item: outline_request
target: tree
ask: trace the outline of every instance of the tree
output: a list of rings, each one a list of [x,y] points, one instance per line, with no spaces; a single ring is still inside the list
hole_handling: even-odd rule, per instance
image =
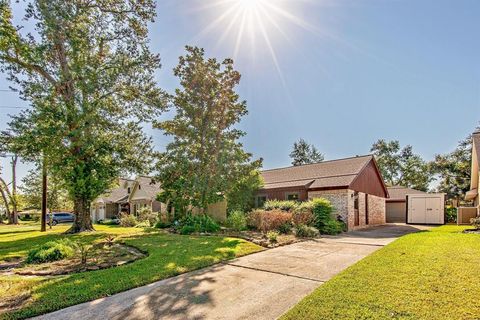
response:
[[[240,101],[235,89],[240,80],[240,73],[234,70],[232,59],[225,59],[221,64],[214,58],[205,59],[203,49],[186,46],[187,55],[181,57],[174,73],[180,80],[181,88],[176,89],[172,99],[173,107],[176,113],[173,119],[155,123],[155,127],[163,130],[165,135],[173,137],[173,141],[167,145],[166,151],[160,155],[158,165],[159,173],[158,177],[162,184],[163,193],[160,197],[172,204],[178,212],[183,213],[191,206],[206,210],[208,205],[222,200],[235,184],[261,165],[261,160],[251,161],[252,155],[243,150],[243,145],[237,140],[246,134],[234,127],[247,112],[246,101]]]
[[[251,210],[255,205],[254,200],[255,192],[260,189],[263,185],[263,180],[258,170],[254,170],[248,175],[236,182],[226,196],[227,202],[227,211],[232,212],[238,210],[243,212],[247,212]]]
[[[22,180],[22,184],[19,188],[24,198],[27,207],[41,210],[42,194],[42,171],[40,167],[33,170],[30,170],[26,176]],[[68,193],[62,186],[62,182],[56,177],[48,174],[47,195],[47,202],[49,210],[55,210],[62,209],[64,210],[73,208],[73,204],[68,197]]]
[[[427,191],[430,183],[433,179],[430,168],[428,163],[424,161],[421,157],[413,152],[412,146],[408,145],[401,149],[399,141],[387,141],[380,139],[372,145],[371,151],[374,155],[377,161],[380,170],[387,185],[393,186],[398,185],[423,191]]]
[[[320,162],[324,161],[324,155],[320,153],[317,149],[313,144],[311,145],[307,143],[304,139],[300,139],[298,142],[294,142],[293,150],[290,154],[290,158],[292,158],[292,165],[295,166]]]
[[[472,135],[470,135],[458,142],[456,149],[449,153],[441,155],[441,154],[436,155],[434,160],[431,164],[434,172],[438,178],[438,184],[437,191],[442,192],[447,194],[447,198],[454,199],[462,201],[465,197],[466,192],[470,190],[471,165],[472,147]],[[480,131],[480,125],[475,129]]]
[[[144,172],[152,154],[151,140],[143,134],[141,123],[158,115],[165,107],[165,96],[154,81],[154,73],[160,66],[159,57],[149,51],[147,24],[153,20],[155,13],[155,3],[150,0],[138,2],[128,1],[38,0],[28,2],[25,19],[35,25],[35,34],[22,34],[23,28],[13,27],[11,9],[7,1],[0,2],[0,70],[6,73],[18,91],[21,98],[31,103],[31,108],[13,117],[9,125],[9,132],[2,134],[13,137],[15,146],[39,162],[44,155],[51,174],[62,179],[62,183],[73,202],[76,219],[69,232],[79,232],[93,229],[90,217],[90,203],[107,189],[116,178],[127,171]]]

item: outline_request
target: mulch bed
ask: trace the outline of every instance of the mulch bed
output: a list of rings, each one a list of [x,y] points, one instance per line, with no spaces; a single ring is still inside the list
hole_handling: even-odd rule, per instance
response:
[[[480,234],[480,229],[467,229],[463,231],[463,233],[472,234]]]

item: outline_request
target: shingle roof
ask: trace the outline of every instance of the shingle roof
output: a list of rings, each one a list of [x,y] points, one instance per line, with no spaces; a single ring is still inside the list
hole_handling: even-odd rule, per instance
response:
[[[160,192],[161,188],[160,183],[156,182],[152,177],[144,176],[139,176],[136,180],[136,182],[140,185],[142,190],[145,192],[147,197],[153,199],[155,199],[158,193]]]
[[[393,186],[387,188],[389,193],[390,197],[387,201],[399,201],[406,200],[406,195],[411,194],[426,194],[426,192],[405,187],[401,186]]]
[[[121,202],[125,201],[128,196],[128,185],[132,185],[134,181],[129,179],[120,178],[119,181],[119,186],[108,191],[104,194],[99,197],[96,201],[102,201],[106,203],[114,203]],[[126,188],[125,186],[125,182],[130,182],[128,183]]]
[[[366,165],[372,160],[373,156],[369,155],[336,160],[326,161],[318,163],[305,165],[282,168],[262,171],[261,174],[264,180],[264,189],[269,189],[291,187],[325,188],[332,187],[345,187],[350,185]]]

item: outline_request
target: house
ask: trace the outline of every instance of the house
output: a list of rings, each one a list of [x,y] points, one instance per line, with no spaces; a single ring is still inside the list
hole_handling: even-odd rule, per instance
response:
[[[393,186],[387,188],[390,197],[386,201],[386,221],[389,223],[401,222],[406,223],[407,195],[412,194],[426,194],[426,192],[414,189],[401,186]]]
[[[128,213],[137,214],[140,209],[144,207],[149,207],[154,212],[165,212],[166,206],[155,199],[161,189],[159,184],[153,178],[146,176],[138,176],[135,180],[120,178],[117,186],[96,199],[91,205],[91,216],[93,221],[109,219],[116,217],[122,213]]]
[[[470,190],[466,193],[465,200],[472,201],[473,203],[473,208],[465,207],[458,209],[457,223],[469,223],[470,218],[480,215],[480,197],[479,199],[480,181],[479,177],[480,175],[480,130],[472,134],[472,148],[471,167],[471,171]]]
[[[388,192],[373,155],[368,155],[304,165],[262,171],[261,174],[264,180],[264,187],[258,191],[255,197],[255,203],[258,208],[268,199],[304,201],[320,197],[330,200],[335,209],[335,214],[346,223],[348,230],[356,229],[372,225],[386,224],[386,214],[385,199],[389,197]]]

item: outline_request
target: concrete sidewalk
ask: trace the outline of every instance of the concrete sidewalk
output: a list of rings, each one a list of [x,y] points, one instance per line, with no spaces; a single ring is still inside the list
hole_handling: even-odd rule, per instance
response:
[[[317,240],[307,241],[261,252],[192,272],[184,274],[111,296],[71,307],[38,317],[36,319],[52,320],[79,319],[209,319],[276,319],[296,304],[301,299],[327,280],[354,263],[405,234],[425,229],[425,227],[389,224],[384,226],[349,233],[333,237],[325,237]]]

